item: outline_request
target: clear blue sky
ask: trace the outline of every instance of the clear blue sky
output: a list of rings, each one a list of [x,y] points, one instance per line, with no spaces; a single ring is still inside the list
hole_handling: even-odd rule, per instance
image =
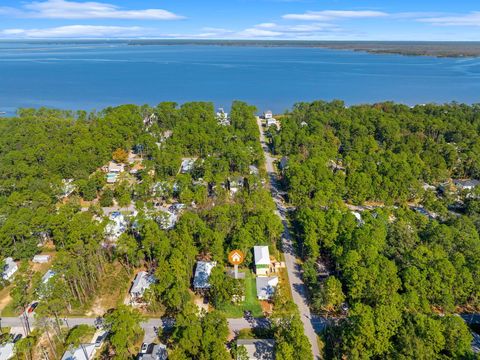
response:
[[[478,0],[320,0],[120,0],[84,1],[80,0],[0,0],[0,38],[184,38],[215,39],[282,39],[361,40],[480,40],[480,4]]]

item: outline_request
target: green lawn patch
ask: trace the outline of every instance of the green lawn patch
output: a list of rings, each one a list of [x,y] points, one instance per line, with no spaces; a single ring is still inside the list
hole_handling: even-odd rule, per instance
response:
[[[245,277],[245,301],[233,304],[234,303],[227,303],[219,304],[217,307],[218,310],[224,313],[227,318],[240,318],[244,316],[244,311],[251,311],[254,317],[263,317],[262,309],[259,302],[257,298],[256,285],[255,277],[253,275],[250,270],[247,270]]]

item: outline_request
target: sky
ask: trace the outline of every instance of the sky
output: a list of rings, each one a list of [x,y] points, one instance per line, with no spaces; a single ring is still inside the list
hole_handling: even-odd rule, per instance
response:
[[[246,39],[345,40],[371,40],[480,41],[480,2],[476,0],[265,0],[100,0],[96,1],[66,0],[0,0],[0,39],[85,38],[155,38],[178,39]]]

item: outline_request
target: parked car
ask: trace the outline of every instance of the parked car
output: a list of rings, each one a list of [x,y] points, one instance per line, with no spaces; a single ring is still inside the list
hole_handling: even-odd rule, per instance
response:
[[[146,343],[143,343],[141,349],[140,353],[145,354],[148,352],[148,347],[150,346]]]
[[[38,306],[39,303],[37,302],[33,302],[35,303],[32,303],[28,309],[28,313],[30,313],[34,312],[34,311]]]

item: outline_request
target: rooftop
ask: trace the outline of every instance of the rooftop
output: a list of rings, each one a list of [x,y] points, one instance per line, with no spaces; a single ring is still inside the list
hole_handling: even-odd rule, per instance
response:
[[[146,289],[148,289],[155,281],[155,276],[151,275],[144,271],[140,271],[135,277],[130,292],[133,295],[138,296],[142,296]]]
[[[90,343],[88,344],[81,344],[79,347],[71,349],[66,351],[61,359],[62,360],[85,360],[85,352],[89,358],[87,359],[91,359],[95,350],[95,345],[94,343]]]
[[[210,288],[209,279],[212,269],[216,266],[216,262],[212,262],[198,261],[196,265],[195,275],[194,276],[193,285],[195,289],[206,289]]]
[[[270,261],[269,250],[268,246],[254,246],[254,253],[255,265],[270,265]]]
[[[155,344],[152,349],[152,352],[150,352],[146,354],[140,354],[138,358],[141,360],[166,360],[167,358],[167,350],[165,345],[163,344]]]
[[[275,346],[275,340],[271,339],[238,339],[237,342],[237,346],[243,346],[246,348],[249,360],[275,360],[275,354],[274,350]]]
[[[275,289],[278,284],[278,278],[277,276],[271,277],[260,276],[256,278],[256,282],[257,296],[259,299],[264,300],[270,299],[273,295],[275,291]]]

